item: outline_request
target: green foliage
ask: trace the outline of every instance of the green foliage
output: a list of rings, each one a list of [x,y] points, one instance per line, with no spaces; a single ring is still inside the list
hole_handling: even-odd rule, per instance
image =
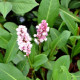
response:
[[[15,67],[9,64],[6,64],[0,63],[0,79],[3,80],[7,79],[8,80],[26,80],[26,79],[20,71]]]
[[[0,11],[5,19],[6,15],[7,17],[7,15],[11,10],[17,14],[22,15],[23,15],[27,12],[28,12],[38,5],[35,1],[36,0],[27,0],[29,1],[25,0],[8,0],[6,1],[2,0],[4,1],[0,2]]]
[[[71,9],[78,8],[80,7],[80,1],[76,0],[73,0],[70,4],[69,6]]]
[[[71,0],[61,0],[61,5],[67,8],[68,8],[68,5]]]
[[[70,59],[69,56],[63,56],[61,57],[56,61],[54,65],[53,70],[52,76],[53,80],[71,80],[71,76],[69,72],[68,71],[70,63]]]
[[[11,2],[12,6],[12,11],[16,13],[17,14],[23,15],[24,13],[28,12],[36,6],[39,5],[34,1],[36,0],[9,0],[7,1]]]
[[[12,6],[10,2],[0,2],[0,11],[4,18],[6,17],[8,13],[12,10]]]
[[[57,38],[56,37],[56,41],[55,39],[51,44],[51,49],[52,47],[51,51],[51,55],[50,53],[51,57],[52,55],[56,49],[56,48],[60,48],[64,46],[65,46],[65,43],[66,45],[68,38],[69,40],[70,34],[70,32],[68,31],[63,31],[61,35]],[[64,37],[64,35],[65,35],[65,36]],[[55,55],[55,54],[54,53],[54,55]]]
[[[7,48],[6,44],[7,45],[11,37],[10,33],[0,27],[0,47],[6,49]]]
[[[34,62],[33,67],[36,68],[45,63],[48,61],[47,56],[45,54],[41,54],[34,57]]]
[[[11,22],[8,22],[4,24],[4,27],[12,33],[16,33],[17,24],[16,26],[16,24]]]
[[[80,53],[80,26],[79,28],[80,22],[80,4],[79,6],[80,2],[79,0],[0,0],[0,80],[47,80],[80,80],[80,57],[79,59]],[[18,46],[17,37],[18,37],[17,34],[16,28],[18,28],[18,25],[25,25],[29,34],[30,34],[31,38],[32,38],[31,43],[32,45],[31,52],[28,56],[24,56],[26,53],[22,51],[19,50],[20,47]],[[46,21],[49,25],[49,31],[47,37],[47,41],[45,41],[42,43],[39,42],[39,45],[34,42],[34,34],[37,33],[35,27],[40,24],[42,20],[46,20]],[[74,71],[76,70],[75,67],[78,67],[79,71],[78,72]],[[70,72],[74,72],[75,73],[70,73]],[[38,36],[42,36],[41,34]],[[77,62],[77,66],[75,65]],[[39,7],[35,7],[38,6],[39,4]]]
[[[59,0],[49,0],[45,1],[47,0],[42,0],[42,1],[39,8],[38,17],[38,22],[41,23],[41,20],[46,20],[51,28],[52,26],[53,28],[53,22],[54,24],[55,20],[58,15],[59,11]],[[46,4],[47,4],[47,5],[46,6]]]
[[[30,67],[29,63],[26,59],[18,63],[17,67],[24,75],[25,76],[28,74]]]
[[[80,51],[80,39],[75,47],[73,47],[72,51],[72,55],[71,56],[73,57],[77,55]]]
[[[16,34],[14,34],[11,39],[7,45],[6,54],[4,58],[4,62],[6,63],[11,61],[11,59],[12,61],[15,56],[18,50],[18,47],[16,39]]]

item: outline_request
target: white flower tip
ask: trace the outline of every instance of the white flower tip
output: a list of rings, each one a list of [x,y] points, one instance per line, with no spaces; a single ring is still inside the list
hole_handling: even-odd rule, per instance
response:
[[[35,37],[38,35],[34,34],[34,38]]]
[[[38,44],[39,44],[38,40],[36,39],[34,39],[35,43]]]
[[[46,32],[44,32],[43,34],[45,37],[46,33]]]
[[[36,26],[37,30],[39,27],[40,26]]]
[[[45,38],[45,41],[47,41],[47,38]]]
[[[41,24],[38,25],[41,26]]]
[[[42,39],[40,39],[41,44],[44,40]]]
[[[26,55],[23,56],[26,57]]]
[[[49,32],[49,27],[47,27],[46,31]]]

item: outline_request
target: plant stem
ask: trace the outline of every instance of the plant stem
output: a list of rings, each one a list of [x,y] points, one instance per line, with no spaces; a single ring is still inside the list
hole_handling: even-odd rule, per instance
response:
[[[63,26],[64,25],[65,25],[64,21],[63,21],[60,26],[58,30],[59,32]]]
[[[39,52],[41,55],[41,43],[39,43]]]
[[[28,59],[31,69],[32,67],[33,69],[32,64],[30,60],[29,56],[28,55]]]

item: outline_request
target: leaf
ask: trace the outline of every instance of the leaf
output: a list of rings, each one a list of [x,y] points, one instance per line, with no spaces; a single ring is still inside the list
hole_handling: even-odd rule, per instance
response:
[[[53,70],[54,62],[55,61],[48,61],[41,66],[49,70]]]
[[[16,54],[15,58],[11,61],[15,64],[17,64],[21,61],[25,59],[25,58],[22,52],[20,51],[19,50],[18,54]]]
[[[80,80],[80,71],[77,72],[72,74],[76,76],[77,80]]]
[[[60,7],[60,15],[63,14],[69,17],[70,20],[70,18],[73,19],[75,21],[80,22],[80,18],[75,15],[67,9],[62,7]]]
[[[38,54],[40,55],[36,55],[34,58],[34,62],[33,67],[35,68],[47,62],[48,60],[46,55],[44,54]]]
[[[61,4],[63,7],[68,8],[68,5],[71,0],[61,0]]]
[[[69,4],[70,9],[79,8],[80,6],[80,1],[76,0],[78,1],[74,0],[76,1],[71,1],[70,6]]]
[[[49,50],[51,49],[47,50],[41,54],[44,54],[48,56],[51,50]]]
[[[52,56],[54,51],[55,51],[56,48],[63,48],[61,47],[65,46],[65,43],[66,45],[68,38],[69,40],[70,34],[70,32],[66,30],[64,31],[63,31],[61,35],[57,38],[56,39],[56,40],[51,43],[51,54],[50,55]],[[64,35],[65,35],[65,36],[64,37]]]
[[[72,79],[70,80],[77,80],[76,76],[72,74],[71,75]]]
[[[12,33],[16,33],[16,28],[18,27],[15,23],[11,22],[8,22],[4,24],[4,27]]]
[[[57,30],[53,28],[50,28],[50,35],[53,41],[54,40],[57,38],[58,38],[58,37],[60,34],[61,33]]]
[[[12,60],[13,60],[13,59],[15,56],[18,50],[18,47],[16,39],[17,40],[16,36],[17,38],[16,34],[14,34],[8,44],[7,47],[6,53],[4,58],[4,62],[6,62],[6,63]]]
[[[37,50],[36,46],[38,45],[34,44],[33,45],[31,49],[31,53],[29,57],[31,61],[31,63],[34,63],[34,57],[35,57],[37,53],[36,49]]]
[[[77,63],[78,68],[80,71],[80,60],[78,60]]]
[[[68,28],[73,34],[73,35],[77,35],[78,27],[76,23],[75,23],[73,19],[75,18],[75,19],[78,19],[73,16],[72,15],[70,15],[74,18],[70,18],[70,16],[66,14],[62,11],[61,10],[60,14],[63,20],[66,24]]]
[[[3,56],[0,52],[0,63],[4,62],[3,61]]]
[[[39,4],[34,1],[36,0],[9,0],[7,1],[11,2],[13,7],[12,6],[12,11],[16,13],[17,14],[23,15],[24,14],[27,12],[28,12],[38,5]]]
[[[32,24],[30,27],[30,33],[33,38],[33,34],[34,35],[36,31],[34,26]]]
[[[60,36],[58,35],[62,34],[57,30],[53,28],[50,28],[50,33],[52,40],[54,40]],[[62,47],[61,50],[67,54],[68,54],[68,50],[66,45]]]
[[[72,58],[80,53],[80,39],[75,47],[73,47],[71,55]]]
[[[28,73],[30,68],[29,62],[25,59],[26,60],[24,60],[20,62],[19,62],[17,66],[20,71],[25,75],[23,76],[27,76]]]
[[[47,80],[52,80],[52,70],[49,70],[47,74]]]
[[[52,75],[53,79],[54,80],[72,80],[71,77],[70,73],[69,73],[67,68],[65,66],[61,66],[60,70],[57,69],[53,70],[53,77]]]
[[[12,6],[10,2],[0,2],[0,11],[4,18],[6,17],[8,13],[12,10]]]
[[[42,1],[39,8],[38,17],[38,21],[40,24],[42,20],[46,20],[50,27],[53,27],[53,25],[55,21],[57,16],[58,16],[59,10],[59,0],[42,0]]]
[[[10,33],[0,27],[0,47],[6,49],[9,39],[10,41],[11,35],[9,34]]]
[[[70,63],[70,58],[68,54],[67,56],[63,56],[58,59],[55,63],[53,67],[53,75],[52,76],[53,80],[71,80],[71,76],[69,72],[68,71]],[[63,78],[63,76],[64,76],[64,77]]]
[[[26,80],[26,79],[19,70],[15,67],[9,64],[6,64],[0,63],[0,79],[3,80]]]
[[[4,16],[0,16],[0,21],[1,23],[5,21],[7,21],[2,17]]]
[[[52,41],[50,37],[48,37],[46,42],[44,43],[43,50],[45,51],[50,49],[50,45],[51,41]]]
[[[69,38],[72,45],[74,46],[76,42],[76,40],[79,40],[80,38],[80,36],[72,36]]]

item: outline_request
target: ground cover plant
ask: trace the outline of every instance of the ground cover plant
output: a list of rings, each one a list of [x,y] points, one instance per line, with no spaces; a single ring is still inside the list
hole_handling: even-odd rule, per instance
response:
[[[80,0],[0,0],[0,80],[80,80]]]

